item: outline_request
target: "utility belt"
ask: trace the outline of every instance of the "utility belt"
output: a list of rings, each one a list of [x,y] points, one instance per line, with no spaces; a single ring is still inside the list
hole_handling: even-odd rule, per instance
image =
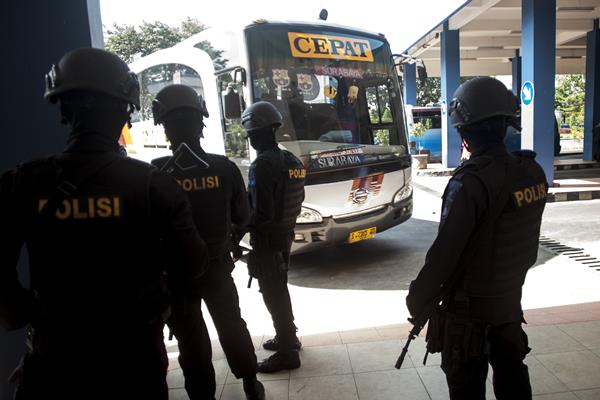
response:
[[[266,234],[257,234],[251,235],[251,243],[253,250],[249,252],[247,265],[249,275],[248,288],[250,288],[252,279],[263,279],[278,274],[286,274],[289,267],[289,251],[291,244],[291,239],[287,240],[289,235],[283,234],[276,237],[270,233]]]
[[[425,365],[428,353],[449,352],[453,360],[465,360],[489,354],[488,334],[491,326],[490,322],[471,318],[469,312],[469,300],[464,292],[457,292],[447,304],[437,308],[429,320],[426,336],[426,354],[424,360]]]

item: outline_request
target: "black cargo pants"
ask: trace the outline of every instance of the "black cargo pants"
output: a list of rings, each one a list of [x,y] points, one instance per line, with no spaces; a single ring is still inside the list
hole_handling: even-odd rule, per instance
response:
[[[532,398],[532,394],[527,366],[523,362],[529,350],[527,336],[521,326],[521,322],[512,322],[499,325],[475,324],[475,331],[468,332],[464,324],[456,323],[447,320],[445,329],[455,340],[450,339],[448,344],[447,333],[442,354],[442,363],[441,368],[445,372],[451,400],[467,399],[472,400],[485,399],[486,385],[486,380],[488,372],[488,362],[492,367],[494,392],[497,400],[526,400]],[[469,355],[464,350],[473,344],[468,337],[483,338],[483,341],[475,340],[482,345],[484,350],[478,355]]]
[[[290,296],[287,284],[288,280],[288,273],[287,269],[278,269],[264,274],[264,276],[258,279],[259,283],[259,288],[266,306],[271,315],[274,327],[279,344],[281,350],[295,349],[297,328],[294,323],[294,318]],[[289,261],[290,251],[283,251],[283,258],[286,262],[289,266]]]
[[[232,372],[238,379],[255,376],[257,372],[257,360],[253,343],[246,324],[241,315],[238,292],[231,274],[235,264],[228,253],[219,259],[211,260],[211,266],[204,276],[201,285],[201,295],[210,313],[219,337],[220,342]]]
[[[184,376],[184,385],[190,400],[214,400],[216,389],[215,373],[212,362],[212,353],[210,337],[202,314],[200,297],[193,302],[182,305],[174,305],[168,325],[177,340],[180,354],[178,360]]]

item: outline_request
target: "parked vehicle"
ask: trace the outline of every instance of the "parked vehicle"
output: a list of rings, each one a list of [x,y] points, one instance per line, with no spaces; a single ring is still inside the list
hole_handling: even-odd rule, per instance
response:
[[[196,46],[206,39],[207,31],[202,32],[169,49],[159,51],[134,62],[130,66],[141,78],[142,109],[134,121],[130,136],[142,138],[145,148],[156,154],[168,151],[161,127],[152,125],[150,107],[153,94],[169,83],[183,83],[194,87],[206,100],[210,116],[206,121],[203,146],[207,151],[228,155],[237,163],[242,171],[246,171],[255,154],[248,146],[238,120],[245,106],[261,100],[269,101],[277,107],[285,121],[277,133],[280,146],[292,152],[302,160],[307,170],[305,191],[306,197],[297,222],[292,252],[301,252],[337,243],[351,243],[371,238],[383,231],[406,221],[412,214],[411,158],[408,149],[405,117],[400,88],[388,42],[383,35],[323,22],[298,23],[260,21],[223,35],[219,48],[226,40],[230,45],[225,54],[231,67],[215,71],[209,56]],[[138,149],[134,156],[142,158],[145,151]]]
[[[571,129],[570,125],[566,124],[560,124],[559,129],[559,133],[562,134],[567,134],[571,133]]]

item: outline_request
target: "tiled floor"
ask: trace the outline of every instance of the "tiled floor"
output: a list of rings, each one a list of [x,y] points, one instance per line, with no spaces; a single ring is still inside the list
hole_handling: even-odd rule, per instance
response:
[[[404,343],[410,325],[403,324],[350,331],[327,333],[303,337],[302,365],[301,369],[270,375],[260,374],[259,379],[265,384],[268,400],[382,400],[394,399],[413,400],[439,400],[448,399],[448,393],[443,372],[439,369],[440,359],[438,354],[429,356],[427,366],[423,366],[424,342],[421,336],[412,344],[402,369],[396,371],[394,363]],[[600,302],[532,310],[526,310],[526,319],[531,323],[525,327],[533,350],[527,358],[534,398],[538,400],[600,400],[600,317],[596,317],[600,311]],[[240,381],[231,374],[218,343],[214,340],[214,361],[218,385],[216,398],[222,400],[245,400]],[[172,355],[169,376],[169,384],[171,388],[171,399],[187,399],[183,386],[183,378],[176,362],[176,348],[168,348]],[[494,399],[491,379],[488,379],[487,399]],[[260,349],[256,353],[260,359],[270,353]],[[254,337],[255,344],[258,348],[264,337]],[[572,313],[580,316],[574,323]]]

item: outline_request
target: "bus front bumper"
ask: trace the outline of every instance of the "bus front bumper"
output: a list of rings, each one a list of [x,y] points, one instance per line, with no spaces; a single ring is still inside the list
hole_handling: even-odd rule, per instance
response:
[[[350,233],[365,229],[376,227],[376,235],[409,219],[412,214],[413,203],[412,196],[394,206],[392,204],[388,204],[381,208],[371,212],[352,217],[343,217],[345,218],[332,217],[324,218],[321,223],[311,224],[297,224],[295,228],[295,235],[291,250],[292,254],[297,254],[322,248],[338,244],[349,243]]]

